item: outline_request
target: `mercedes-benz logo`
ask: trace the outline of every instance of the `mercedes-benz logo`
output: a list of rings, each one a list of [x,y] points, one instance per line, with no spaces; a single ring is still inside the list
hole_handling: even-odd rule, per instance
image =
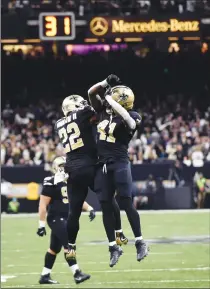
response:
[[[90,29],[93,34],[97,36],[101,36],[107,33],[108,29],[108,24],[107,20],[101,17],[96,17],[92,19],[90,23]]]

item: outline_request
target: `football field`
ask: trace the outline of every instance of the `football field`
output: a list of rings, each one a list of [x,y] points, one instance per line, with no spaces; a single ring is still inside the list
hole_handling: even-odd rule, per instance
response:
[[[38,282],[43,265],[45,253],[48,247],[49,241],[49,229],[47,226],[47,236],[41,238],[36,235],[38,220],[38,216],[34,215],[2,216],[1,225],[1,284],[2,288],[91,288],[210,288],[210,247],[209,243],[210,225],[210,211],[207,210],[193,211],[152,211],[140,213],[142,226],[143,235],[150,247],[150,255],[140,263],[136,261],[136,253],[133,241],[133,236],[129,225],[126,216],[122,213],[122,219],[124,231],[129,240],[128,245],[123,247],[124,253],[115,267],[109,268],[109,256],[107,243],[105,233],[103,227],[101,214],[99,213],[94,221],[90,223],[87,215],[83,214],[81,218],[79,234],[77,244],[77,256],[79,265],[84,272],[91,274],[91,279],[79,285],[75,284],[70,270],[64,260],[63,251],[58,256],[51,276],[61,284],[57,285],[39,285]]]

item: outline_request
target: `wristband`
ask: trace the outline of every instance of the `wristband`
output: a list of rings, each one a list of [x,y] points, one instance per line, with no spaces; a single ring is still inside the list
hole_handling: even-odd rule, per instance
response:
[[[112,99],[111,95],[107,94],[106,96],[105,94],[105,98],[107,101],[110,99]],[[108,100],[107,100],[107,99],[108,99]]]
[[[87,211],[89,212],[94,209],[90,206],[88,206]]]
[[[109,85],[106,80],[107,79],[104,80],[100,82],[99,81],[100,87],[101,85],[104,89],[105,88]]]
[[[39,220],[39,228],[44,227],[45,227],[45,221],[43,221]]]

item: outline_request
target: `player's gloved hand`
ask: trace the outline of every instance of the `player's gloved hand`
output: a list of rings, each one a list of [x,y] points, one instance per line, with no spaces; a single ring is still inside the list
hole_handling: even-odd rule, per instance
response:
[[[109,75],[106,79],[106,82],[111,86],[115,86],[121,83],[120,78],[117,76],[113,74]]]
[[[38,236],[43,237],[45,234],[46,236],[46,231],[45,227],[40,227],[39,229],[38,227],[37,234]]]
[[[44,237],[42,236],[46,235],[45,222],[46,221],[41,221],[40,219],[39,223],[39,227],[37,231],[37,235],[41,237]]]
[[[111,88],[112,87],[108,86],[104,94],[105,99],[107,95],[111,95]]]
[[[95,219],[96,215],[95,211],[94,210],[93,208],[89,213],[89,217],[90,221],[93,221]]]
[[[55,175],[54,179],[54,183],[55,185],[60,182],[66,182],[68,178],[69,177],[67,173],[66,173],[62,170],[58,171]]]

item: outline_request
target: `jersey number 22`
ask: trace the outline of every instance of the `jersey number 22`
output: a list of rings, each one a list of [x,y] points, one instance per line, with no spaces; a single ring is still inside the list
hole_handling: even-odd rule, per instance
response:
[[[58,131],[59,136],[62,142],[64,147],[65,153],[69,153],[71,150],[75,150],[85,145],[84,144],[82,138],[80,138],[80,133],[81,135],[78,125],[74,122],[67,124],[67,128],[63,127]]]

